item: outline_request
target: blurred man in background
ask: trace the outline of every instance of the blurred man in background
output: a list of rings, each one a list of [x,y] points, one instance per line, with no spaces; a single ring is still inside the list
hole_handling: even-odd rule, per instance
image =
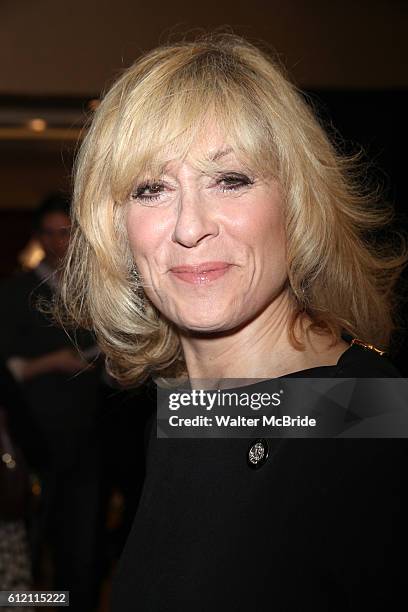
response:
[[[36,211],[33,232],[44,252],[44,259],[33,269],[22,273],[0,284],[0,356],[20,385],[32,418],[43,442],[38,449],[39,455],[48,457],[40,464],[41,499],[38,512],[32,519],[30,527],[34,576],[39,587],[44,583],[43,564],[44,541],[51,554],[53,579],[50,588],[70,591],[70,606],[73,611],[91,612],[96,608],[98,596],[97,553],[97,521],[100,499],[100,472],[95,422],[100,386],[100,365],[97,361],[98,352],[91,334],[82,330],[76,332],[75,339],[80,351],[75,348],[72,341],[63,329],[55,326],[46,315],[36,308],[39,299],[51,300],[54,292],[58,290],[58,267],[67,250],[70,231],[69,200],[58,194],[47,198]]]

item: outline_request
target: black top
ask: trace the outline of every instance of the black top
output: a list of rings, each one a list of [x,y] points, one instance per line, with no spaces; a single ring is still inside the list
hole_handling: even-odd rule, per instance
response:
[[[248,439],[157,439],[154,418],[150,425],[145,484],[137,514],[114,579],[110,612],[264,611],[317,612],[357,610],[396,610],[397,597],[405,592],[408,510],[407,441],[403,439],[286,439],[258,470],[248,466]],[[336,366],[324,366],[290,374],[285,377],[398,377],[399,373],[386,358],[371,350],[353,344],[340,358]]]
[[[27,406],[21,393],[21,389],[5,365],[0,361],[0,407],[6,411],[7,428],[13,441],[23,452],[25,458],[31,467],[35,469],[41,469],[49,460],[45,444],[35,423],[31,416]]]
[[[71,468],[76,462],[81,460],[81,455],[93,441],[96,416],[99,400],[100,368],[96,367],[92,369],[86,368],[79,374],[55,371],[44,373],[22,383],[20,389],[30,418],[42,440],[37,443],[38,453],[42,452],[42,443],[45,447],[50,466],[60,469]],[[11,357],[34,358],[62,349],[75,348],[72,340],[63,328],[53,324],[50,319],[37,308],[38,299],[52,300],[52,290],[48,283],[41,280],[35,271],[31,270],[17,275],[0,283],[0,360],[6,363]],[[86,349],[94,344],[93,335],[83,330],[78,330],[75,337],[79,347]]]

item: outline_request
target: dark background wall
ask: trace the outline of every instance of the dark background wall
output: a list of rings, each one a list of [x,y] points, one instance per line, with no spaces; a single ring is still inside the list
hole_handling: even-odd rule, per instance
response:
[[[162,1],[108,0],[1,0],[0,5],[0,93],[83,95],[98,92],[122,66],[127,66],[141,51],[154,46],[174,34],[197,28],[211,28],[228,24],[238,33],[265,40],[275,48],[298,82],[309,88],[369,89],[404,87],[408,86],[406,36],[408,21],[408,3],[404,0],[262,0],[204,0],[197,2],[186,0]]]

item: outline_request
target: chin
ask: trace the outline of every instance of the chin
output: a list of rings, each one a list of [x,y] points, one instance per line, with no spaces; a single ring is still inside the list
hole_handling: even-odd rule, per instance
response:
[[[234,328],[236,326],[231,321],[231,319],[219,318],[212,316],[207,319],[195,317],[191,319],[186,319],[177,322],[177,326],[182,330],[188,333],[210,334],[226,332]]]

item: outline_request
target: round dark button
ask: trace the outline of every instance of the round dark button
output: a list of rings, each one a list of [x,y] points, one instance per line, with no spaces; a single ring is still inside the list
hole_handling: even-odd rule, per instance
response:
[[[252,442],[249,448],[248,453],[248,463],[251,468],[257,469],[263,465],[266,461],[268,457],[269,453],[269,448],[266,439],[259,439]]]

